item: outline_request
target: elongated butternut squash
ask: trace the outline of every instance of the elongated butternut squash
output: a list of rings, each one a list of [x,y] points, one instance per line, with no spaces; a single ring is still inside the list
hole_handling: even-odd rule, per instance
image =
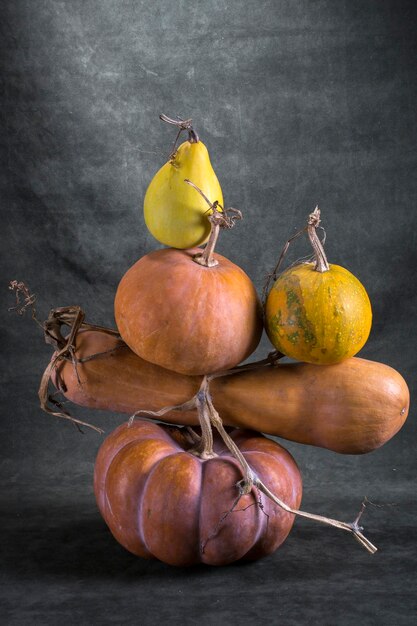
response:
[[[96,409],[101,409],[128,414],[133,414],[137,409],[158,410],[166,406],[180,404],[190,399],[198,390],[202,377],[179,374],[150,363],[137,356],[123,341],[114,336],[98,331],[81,330],[76,337],[76,356],[79,360],[76,369],[71,361],[61,361],[53,375],[52,380],[56,387],[61,390],[68,399],[81,406]],[[167,421],[182,424],[197,424],[195,411],[177,413],[172,411],[164,417]],[[91,359],[91,355],[98,355]]]
[[[380,447],[397,433],[407,418],[409,407],[409,390],[403,378],[395,369],[383,364],[353,357],[335,365],[319,365],[300,363],[270,365],[214,379],[210,386],[214,403],[225,424],[252,429],[300,443],[314,445],[347,454],[361,454]],[[136,355],[118,338],[101,332],[84,330],[77,335],[75,355],[80,361],[76,366],[69,360],[60,361],[53,378],[54,384],[61,389],[68,399],[81,406],[130,414],[140,409],[156,411],[166,406],[181,404],[192,398],[198,390],[202,380],[202,376],[185,376],[149,363]],[[194,425],[198,423],[196,411],[168,412],[160,419],[178,424]],[[104,353],[94,358],[87,358],[98,353]]]
[[[383,445],[397,433],[407,418],[409,407],[409,392],[406,382],[396,370],[384,364],[353,357],[341,363],[332,365],[316,365],[304,363],[288,363],[245,372],[213,381],[213,399],[225,423],[252,428],[296,442],[327,448],[340,453],[359,454],[371,451]]]

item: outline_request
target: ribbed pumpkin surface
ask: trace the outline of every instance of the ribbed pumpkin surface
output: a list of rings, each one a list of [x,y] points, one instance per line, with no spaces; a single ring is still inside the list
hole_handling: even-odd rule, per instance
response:
[[[183,566],[201,562],[214,565],[223,565],[243,558],[256,559],[271,553],[285,540],[292,526],[294,516],[286,512],[263,496],[259,506],[260,494],[255,490],[241,498],[234,511],[225,517],[225,513],[231,509],[238,494],[236,483],[243,477],[239,465],[220,441],[215,441],[216,458],[202,460],[186,450],[192,446],[181,429],[166,427],[138,420],[130,428],[125,424],[116,429],[105,441],[99,451],[95,467],[95,493],[99,508],[114,537],[127,549],[140,557],[155,558],[173,565]],[[298,508],[301,498],[301,479],[296,463],[288,452],[276,443],[256,433],[238,430],[231,433],[253,470],[268,487],[290,506]]]

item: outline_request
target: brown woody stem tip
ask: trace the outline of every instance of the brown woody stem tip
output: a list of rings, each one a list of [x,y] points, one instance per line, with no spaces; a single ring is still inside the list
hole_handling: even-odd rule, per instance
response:
[[[219,264],[213,256],[215,246],[217,242],[218,236],[221,228],[226,229],[231,229],[234,225],[236,221],[242,219],[242,214],[240,210],[232,208],[224,208],[217,200],[212,203],[200,188],[187,178],[183,181],[193,187],[202,197],[206,202],[209,208],[206,213],[210,213],[207,217],[211,224],[211,231],[204,251],[194,256],[193,260],[197,263],[205,267],[213,267]]]
[[[314,251],[316,264],[314,269],[319,272],[323,273],[330,270],[323,246],[317,234],[316,230],[320,223],[320,210],[317,205],[315,209],[309,216],[307,226],[307,232],[309,239]]]
[[[177,119],[171,118],[163,114],[159,115],[160,120],[172,125],[176,126],[178,130],[170,155],[170,161],[172,162],[175,156],[176,152],[176,147],[178,140],[180,136],[183,131],[188,131],[188,141],[191,143],[199,143],[199,137],[192,125],[192,119],[190,118],[185,120],[178,117]]]

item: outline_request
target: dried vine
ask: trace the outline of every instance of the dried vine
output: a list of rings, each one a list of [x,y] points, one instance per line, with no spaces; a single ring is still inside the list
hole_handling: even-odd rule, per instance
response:
[[[242,469],[243,479],[237,483],[238,497],[233,506],[232,511],[241,497],[251,492],[254,488],[265,495],[286,512],[346,531],[352,534],[359,543],[372,554],[378,550],[362,533],[363,528],[359,525],[359,521],[365,509],[365,503],[363,503],[360,512],[354,521],[349,523],[291,508],[273,493],[268,488],[253,471],[240,450],[225,429],[221,418],[214,406],[210,392],[210,381],[225,374],[220,373],[212,376],[205,376],[198,392],[192,399],[180,405],[166,407],[158,411],[151,411],[141,410],[134,413],[128,421],[131,425],[136,417],[149,417],[158,418],[170,411],[183,411],[193,409],[197,410],[202,431],[201,438],[196,447],[189,451],[203,458],[210,458],[214,455],[212,434],[206,435],[209,426],[216,429],[233,456],[238,460]],[[262,362],[262,366],[267,364]]]
[[[82,384],[78,371],[78,364],[89,361],[127,346],[120,337],[118,331],[101,326],[90,324],[85,321],[85,312],[78,306],[71,306],[52,309],[49,313],[47,320],[42,323],[38,320],[34,305],[36,298],[29,290],[25,283],[14,280],[10,282],[9,287],[16,295],[16,305],[8,309],[22,316],[27,309],[31,309],[32,317],[43,330],[45,342],[53,346],[55,350],[51,360],[42,376],[38,392],[41,407],[46,413],[69,420],[79,428],[84,427],[90,428],[100,433],[104,432],[101,428],[76,418],[64,409],[62,403],[56,400],[49,392],[49,388],[52,376],[55,375],[56,381],[56,387],[60,392],[65,393],[66,389],[64,384],[59,375],[58,365],[64,360],[71,361],[79,384]],[[118,337],[121,343],[111,350],[93,354],[83,358],[76,357],[76,339],[79,331],[95,330]],[[62,333],[62,327],[69,327],[69,333],[65,337]]]
[[[320,225],[320,210],[317,205],[313,212],[309,214],[306,226],[297,232],[287,240],[281,252],[278,260],[272,272],[268,273],[265,280],[262,292],[262,301],[263,309],[265,309],[265,305],[269,292],[271,284],[276,281],[283,261],[291,244],[303,234],[307,233],[314,252],[313,256],[309,255],[296,261],[291,265],[296,265],[302,262],[310,262],[314,259],[316,263],[315,270],[322,272],[327,271],[329,268],[323,246],[326,239],[326,232]],[[317,229],[323,230],[323,238],[321,241],[317,235]]]
[[[201,195],[208,205],[207,213],[211,226],[210,236],[203,252],[198,254],[193,257],[194,261],[206,267],[213,267],[218,265],[218,261],[213,258],[214,249],[219,235],[220,229],[231,229],[235,224],[235,222],[242,219],[242,214],[239,209],[231,208],[224,208],[217,200],[212,203],[198,186],[188,179],[183,181],[191,186]]]
[[[182,132],[188,131],[188,140],[192,143],[197,143],[199,140],[198,134],[196,132],[193,127],[191,118],[185,120],[178,117],[175,119],[162,114],[159,115],[160,120],[177,127],[178,131],[169,156],[169,160],[173,165],[177,150],[177,143]]]

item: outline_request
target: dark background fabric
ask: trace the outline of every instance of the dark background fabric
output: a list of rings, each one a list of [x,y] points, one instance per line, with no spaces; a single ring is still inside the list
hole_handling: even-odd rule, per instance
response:
[[[361,355],[398,368],[414,391],[416,366],[416,84],[416,4],[411,0],[297,0],[228,1],[224,0],[3,0],[1,5],[2,125],[1,150],[2,221],[1,394],[1,622],[7,624],[257,624],[348,624],[400,626],[416,622],[416,427],[414,406],[402,431],[381,449],[364,456],[343,456],[321,449],[283,442],[298,461],[304,480],[303,509],[352,521],[365,495],[384,508],[369,507],[363,518],[367,534],[381,549],[371,557],[348,535],[298,518],[285,546],[263,561],[220,568],[175,569],[156,561],[142,561],[127,552],[114,541],[97,511],[92,490],[93,461],[102,438],[90,430],[81,435],[71,424],[44,414],[38,407],[37,385],[51,352],[29,315],[23,320],[7,311],[14,298],[6,291],[9,279],[24,280],[37,295],[38,314],[43,319],[51,307],[80,304],[91,322],[113,326],[113,298],[119,279],[134,261],[159,245],[145,229],[141,206],[147,185],[169,154],[175,132],[157,119],[159,113],[192,117],[222,184],[227,205],[241,208],[245,219],[231,232],[223,233],[217,249],[247,270],[259,290],[287,238],[303,225],[307,215],[318,202],[327,234],[326,250],[330,261],[345,266],[365,284],[373,304],[374,328]],[[124,417],[80,410],[76,413],[110,431]],[[289,262],[309,252],[307,242],[298,241],[289,256]],[[270,348],[265,339],[254,357],[264,356]]]

